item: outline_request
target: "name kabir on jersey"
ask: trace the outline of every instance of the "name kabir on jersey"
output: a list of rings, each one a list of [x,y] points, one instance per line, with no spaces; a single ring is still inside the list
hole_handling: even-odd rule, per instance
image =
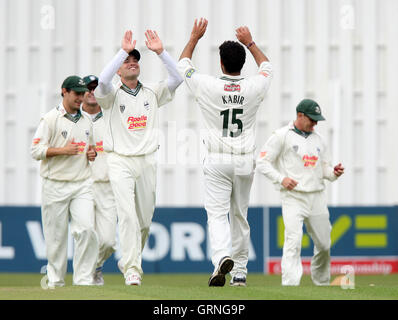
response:
[[[242,105],[244,100],[244,98],[243,96],[235,95],[226,95],[222,97],[223,104],[238,104]]]
[[[304,167],[315,167],[316,163],[318,159],[318,157],[314,156],[312,156],[304,155],[302,159],[304,163]]]
[[[130,116],[127,121],[129,126],[128,129],[131,130],[138,130],[143,129],[146,127],[147,123],[147,118],[145,115],[141,115],[143,116],[137,117]]]

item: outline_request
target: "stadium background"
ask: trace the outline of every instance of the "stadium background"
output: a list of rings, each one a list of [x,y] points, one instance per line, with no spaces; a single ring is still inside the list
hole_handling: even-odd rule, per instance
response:
[[[340,161],[346,166],[346,173],[338,182],[328,186],[332,222],[347,223],[332,252],[345,259],[360,257],[367,261],[391,260],[391,270],[397,271],[398,242],[395,233],[398,227],[398,195],[395,183],[398,177],[398,157],[396,121],[398,117],[396,79],[398,72],[398,2],[394,0],[216,0],[171,0],[167,1],[157,0],[71,0],[1,0],[0,5],[0,104],[2,112],[0,121],[0,206],[0,271],[24,271],[39,272],[39,266],[45,264],[39,225],[30,222],[40,222],[40,191],[39,164],[30,158],[30,143],[41,116],[60,102],[60,86],[64,78],[72,74],[84,75],[98,74],[120,46],[121,37],[126,29],[132,29],[141,54],[141,81],[157,81],[167,76],[158,58],[144,46],[144,33],[147,28],[157,30],[166,48],[174,58],[178,58],[188,38],[195,18],[206,17],[209,21],[208,31],[197,47],[193,59],[201,72],[220,75],[218,47],[225,39],[235,39],[234,30],[241,25],[249,26],[254,39],[273,63],[275,74],[270,90],[259,111],[257,125],[257,147],[261,146],[274,130],[295,117],[295,105],[304,97],[314,98],[319,103],[328,121],[319,124],[318,129],[329,142],[334,164]],[[144,271],[179,271],[178,263],[184,263],[187,271],[208,271],[210,263],[206,251],[206,236],[201,163],[200,112],[183,84],[178,90],[174,101],[160,110],[161,146],[159,153],[157,208]],[[276,241],[281,241],[277,215],[279,208],[279,195],[264,177],[256,174],[251,195],[251,216],[253,220],[253,248],[259,248],[260,255],[252,256],[252,268],[258,271],[269,271],[270,264],[264,263],[267,257],[280,257],[280,248],[271,246]],[[161,259],[151,261],[150,254],[161,256],[157,245],[167,230],[170,246]],[[248,52],[243,74],[248,75],[257,71],[254,61]],[[185,239],[188,245],[173,249],[173,239]],[[189,250],[189,241],[195,239],[203,251]],[[310,242],[306,248],[304,240],[302,254],[310,256],[312,252]],[[107,269],[116,272],[116,263],[109,261]],[[199,267],[194,261],[203,261]]]

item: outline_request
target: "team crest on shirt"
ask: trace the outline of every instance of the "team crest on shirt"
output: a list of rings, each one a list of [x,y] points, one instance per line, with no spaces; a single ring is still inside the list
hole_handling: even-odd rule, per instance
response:
[[[293,148],[294,152],[296,152],[296,154],[299,148],[298,145],[295,145],[291,148]]]
[[[63,131],[62,130],[61,134],[66,140],[67,135],[67,131]]]
[[[149,110],[150,106],[148,101],[145,101],[144,104],[144,108],[147,110]]]
[[[90,133],[89,131],[90,130],[85,130],[85,133],[88,138]]]
[[[122,114],[125,110],[125,105],[120,105],[120,110]]]

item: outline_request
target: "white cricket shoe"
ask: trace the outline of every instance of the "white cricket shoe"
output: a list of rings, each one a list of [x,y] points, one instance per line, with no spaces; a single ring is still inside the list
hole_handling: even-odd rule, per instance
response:
[[[233,276],[230,282],[230,286],[242,286],[246,287],[246,275],[245,275],[242,273],[238,273],[237,275]]]
[[[95,285],[99,286],[103,286],[104,285],[104,281],[102,273],[102,267],[100,267],[95,270],[95,271],[93,279]]]
[[[140,286],[141,284],[141,279],[138,275],[134,274],[130,274],[132,275],[127,276],[125,280],[125,284],[127,285],[131,285]]]

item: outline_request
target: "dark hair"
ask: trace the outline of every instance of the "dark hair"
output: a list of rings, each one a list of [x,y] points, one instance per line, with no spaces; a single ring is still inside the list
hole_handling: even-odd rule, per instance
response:
[[[226,41],[220,45],[219,50],[221,60],[224,66],[226,72],[233,73],[240,72],[245,62],[246,54],[244,47],[239,43],[235,41]]]
[[[65,91],[69,93],[69,92],[72,90],[68,88],[64,88],[67,90]],[[61,96],[64,97],[64,95],[61,91]]]

